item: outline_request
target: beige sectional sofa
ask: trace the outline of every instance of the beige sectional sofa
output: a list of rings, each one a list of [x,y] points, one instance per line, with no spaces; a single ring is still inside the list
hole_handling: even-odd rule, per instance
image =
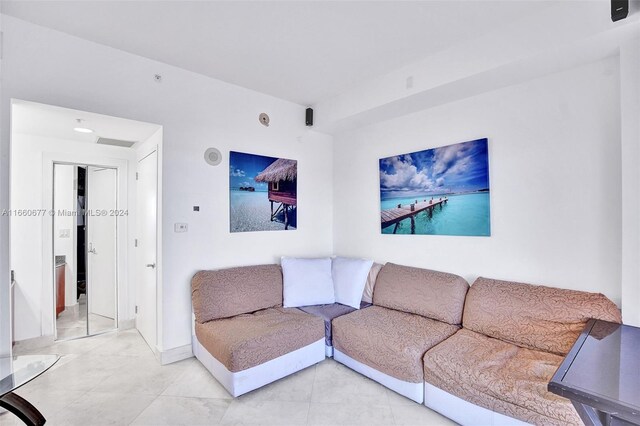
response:
[[[426,351],[456,333],[460,327],[465,297],[469,285],[464,279],[456,275],[387,263],[378,274],[373,294],[373,306],[333,319],[334,359],[403,395],[419,403],[423,403],[424,381],[422,359]]]
[[[238,396],[324,360],[325,356],[325,340],[324,323],[321,318],[303,312],[295,308],[282,308],[282,273],[279,265],[260,265],[254,266],[199,272],[192,278],[192,299],[194,315],[194,326],[192,344],[194,354],[221,384],[234,396]]]
[[[589,319],[593,318],[621,323],[619,308],[603,295],[548,287],[480,278],[470,287],[464,279],[452,274],[388,263],[382,267],[373,284],[365,290],[373,305],[328,320],[329,328],[325,330],[326,313],[309,314],[297,308],[282,308],[283,295],[282,272],[277,264],[198,272],[192,280],[194,318],[193,349],[195,355],[234,397],[321,361],[325,358],[325,339],[333,339],[334,359],[413,400],[421,403],[464,425],[521,425],[525,424],[556,425],[580,424],[580,419],[569,401],[547,391],[547,384]]]
[[[468,292],[465,305],[462,329],[440,344],[425,353],[424,360],[425,388],[425,405],[462,424],[503,424],[578,425],[583,424],[570,401],[547,391],[547,384],[590,318],[621,323],[620,310],[602,294],[598,294],[482,278],[478,278]]]

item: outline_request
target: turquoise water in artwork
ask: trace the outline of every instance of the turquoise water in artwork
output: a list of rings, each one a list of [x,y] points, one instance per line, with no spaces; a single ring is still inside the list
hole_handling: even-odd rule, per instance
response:
[[[415,215],[415,233],[425,235],[483,236],[490,236],[490,192],[482,192],[447,196],[448,202],[441,207],[437,206],[433,210],[432,218],[427,211]],[[432,196],[415,196],[406,198],[394,198],[383,200],[380,209],[385,210],[395,208],[399,203],[405,207],[417,200],[422,201],[425,197],[428,201]],[[407,218],[401,222],[395,234],[411,234],[411,220]],[[381,230],[383,234],[392,234],[395,226],[394,224]],[[438,200],[441,196],[435,196],[433,200]]]
[[[270,204],[267,191],[257,191],[253,192],[236,190],[232,189],[230,192],[230,232],[246,232],[261,231],[284,230],[284,214],[279,214],[275,221],[271,221]],[[297,211],[295,208],[290,212],[289,219],[289,226],[288,230],[296,229],[297,223]]]

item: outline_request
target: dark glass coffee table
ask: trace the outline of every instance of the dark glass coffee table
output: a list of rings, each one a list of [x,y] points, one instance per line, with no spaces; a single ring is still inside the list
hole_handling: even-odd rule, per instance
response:
[[[640,328],[597,320],[590,320],[566,357],[548,384],[548,391],[570,399],[585,425],[640,425]]]
[[[12,392],[37,377],[46,371],[58,361],[60,357],[57,355],[23,355],[25,356],[5,357],[0,357],[0,407],[4,408],[18,417],[27,425],[43,425],[46,421],[40,412],[31,404],[27,400]]]

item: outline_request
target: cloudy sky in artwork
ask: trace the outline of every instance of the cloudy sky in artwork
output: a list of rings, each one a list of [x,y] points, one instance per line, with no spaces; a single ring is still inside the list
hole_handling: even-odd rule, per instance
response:
[[[254,178],[271,164],[277,160],[277,158],[251,154],[231,151],[230,154],[230,185],[231,189],[236,189],[240,187],[254,187],[256,191],[268,191],[268,185],[263,182],[255,182]]]
[[[382,199],[419,195],[436,195],[460,193],[489,189],[488,154],[488,142],[486,138],[402,155],[380,159],[380,187]]]

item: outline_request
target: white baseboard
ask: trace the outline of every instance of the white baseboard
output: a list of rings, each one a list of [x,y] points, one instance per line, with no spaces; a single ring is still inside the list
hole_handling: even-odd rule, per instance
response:
[[[192,346],[191,344],[186,345],[170,349],[163,351],[159,351],[158,349],[154,349],[154,354],[156,358],[161,365],[165,365],[176,362],[193,357],[194,356]]]
[[[13,348],[14,352],[24,353],[27,351],[34,349],[38,349],[43,347],[52,345],[55,341],[53,335],[49,335],[47,336],[42,336],[21,340],[15,342],[15,346]]]
[[[135,319],[128,319],[124,320],[119,320],[118,323],[118,330],[121,331],[127,330],[135,328]]]

